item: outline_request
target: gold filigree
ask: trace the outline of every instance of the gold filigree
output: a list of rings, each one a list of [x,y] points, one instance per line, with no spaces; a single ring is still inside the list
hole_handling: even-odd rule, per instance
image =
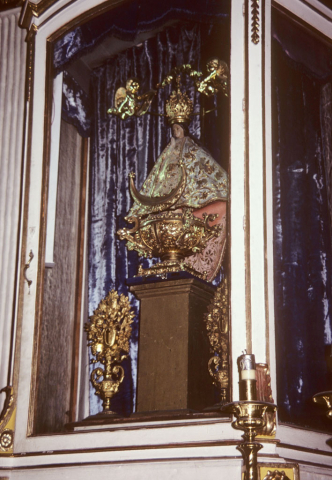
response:
[[[229,402],[229,335],[228,312],[228,294],[227,279],[224,279],[222,283],[217,289],[211,303],[208,307],[208,312],[204,315],[210,346],[210,351],[215,355],[208,361],[208,370],[213,379],[213,384],[217,387],[220,392],[220,399],[221,403]]]
[[[138,273],[140,275],[160,275],[164,277],[166,273],[181,271],[188,271],[194,275],[204,279],[205,276],[201,274],[184,262],[185,258],[200,252],[204,249],[211,238],[219,236],[223,227],[222,225],[209,226],[209,222],[215,219],[217,215],[209,214],[211,215],[203,214],[203,219],[194,216],[192,210],[188,208],[183,208],[182,212],[166,211],[146,216],[134,217],[127,217],[126,219],[131,222],[135,221],[135,227],[132,229],[121,228],[117,233],[121,240],[126,239],[128,250],[136,250],[140,256],[149,257],[160,257],[163,262],[145,270],[141,267]]]
[[[179,80],[178,82],[177,90],[172,92],[171,96],[166,102],[166,116],[170,125],[177,123],[186,123],[190,122],[193,111],[193,104],[186,93],[182,93],[180,89]]]
[[[258,44],[259,42],[259,29],[260,25],[259,12],[259,0],[251,0],[251,39],[254,44]]]
[[[92,383],[96,391],[96,395],[100,395],[103,400],[103,414],[107,414],[116,415],[110,409],[110,403],[113,396],[117,393],[124,378],[124,371],[123,367],[119,365],[128,355],[129,351],[129,340],[132,330],[131,324],[133,323],[134,314],[131,309],[129,299],[123,294],[120,295],[113,289],[100,303],[98,307],[90,318],[90,322],[85,324],[85,329],[92,355],[97,357],[90,362],[95,363],[99,362],[105,366],[105,368],[98,367],[93,370],[90,377]],[[102,376],[103,380],[99,381]]]

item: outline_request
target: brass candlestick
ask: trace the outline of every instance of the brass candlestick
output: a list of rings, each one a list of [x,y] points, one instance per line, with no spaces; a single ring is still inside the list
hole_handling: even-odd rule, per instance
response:
[[[129,350],[129,340],[132,330],[131,324],[133,323],[134,314],[130,307],[129,299],[123,293],[119,296],[117,292],[113,290],[100,302],[98,307],[90,318],[90,322],[85,324],[85,328],[92,354],[97,358],[90,361],[94,363],[100,362],[105,368],[98,367],[93,370],[91,374],[90,379],[96,391],[96,395],[100,395],[103,400],[103,410],[102,414],[113,415],[117,414],[110,409],[110,403],[113,396],[117,393],[124,378],[124,370],[120,363],[128,356]],[[103,381],[99,381],[102,376]]]
[[[271,403],[252,400],[244,400],[227,404],[222,407],[221,411],[234,414],[236,419],[232,424],[233,428],[245,431],[243,437],[244,441],[236,448],[242,452],[246,471],[245,480],[258,480],[257,459],[257,454],[260,449],[263,448],[263,445],[255,441],[257,430],[262,429],[265,425],[264,414],[269,411],[272,412],[276,411],[277,406]]]

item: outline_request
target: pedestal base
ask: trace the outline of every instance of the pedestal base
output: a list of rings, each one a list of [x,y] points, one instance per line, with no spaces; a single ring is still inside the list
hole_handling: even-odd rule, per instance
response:
[[[214,287],[193,277],[188,279],[170,280],[154,283],[131,286],[130,290],[134,293],[141,302],[140,313],[140,327],[138,369],[137,412],[187,409],[199,411],[215,403],[212,381],[208,371],[208,361],[210,357],[209,346],[205,324],[203,319],[214,292]]]

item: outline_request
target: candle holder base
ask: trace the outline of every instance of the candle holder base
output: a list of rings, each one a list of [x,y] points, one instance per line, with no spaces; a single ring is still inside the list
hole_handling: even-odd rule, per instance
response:
[[[231,413],[235,415],[236,420],[232,422],[233,428],[245,431],[242,436],[244,440],[237,448],[242,454],[244,460],[246,473],[245,480],[258,480],[257,459],[257,454],[259,450],[263,448],[263,445],[255,441],[257,430],[262,429],[265,425],[265,419],[264,417],[266,412],[272,412],[276,411],[277,407],[275,404],[251,400],[251,401],[243,400],[226,404],[220,410],[225,413]]]

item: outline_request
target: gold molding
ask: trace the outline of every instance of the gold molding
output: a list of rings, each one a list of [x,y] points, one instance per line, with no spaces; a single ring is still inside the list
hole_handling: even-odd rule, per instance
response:
[[[28,1],[26,7],[22,7],[24,8],[24,12],[22,17],[21,18],[20,25],[21,27],[29,30],[30,24],[33,17],[39,18],[44,12],[54,4],[58,1],[56,0],[42,0],[37,4],[33,3],[30,1]]]
[[[30,103],[31,98],[32,94],[33,82],[33,75],[35,55],[35,37],[38,30],[38,26],[33,25],[29,32],[26,40],[28,44],[27,53],[27,65],[26,88],[26,100]]]
[[[0,415],[0,455],[7,455],[13,453],[13,449],[14,433],[15,426],[16,408],[14,394],[12,386],[7,386],[0,391],[0,393],[6,392],[6,397],[3,409]]]
[[[260,37],[259,33],[260,25],[260,1],[258,0],[251,0],[251,40],[255,45],[259,43]]]

